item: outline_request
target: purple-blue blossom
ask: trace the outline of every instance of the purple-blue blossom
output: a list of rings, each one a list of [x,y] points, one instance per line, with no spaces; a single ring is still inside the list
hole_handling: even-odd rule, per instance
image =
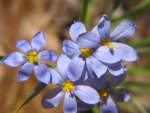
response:
[[[51,61],[55,61],[57,59],[57,55],[54,51],[50,50],[43,50],[44,47],[46,43],[45,37],[43,32],[37,32],[33,37],[31,43],[30,43],[26,40],[20,40],[16,42],[16,47],[22,51],[23,52],[17,52],[19,51],[13,52],[9,54],[4,58],[3,63],[9,66],[13,67],[17,67],[21,65],[21,67],[18,73],[18,79],[19,81],[23,81],[28,80],[31,74],[32,74],[32,70],[34,70],[36,78],[40,81],[47,84],[50,80],[51,76],[50,75],[50,71],[44,63],[45,62]]]
[[[113,89],[115,88],[104,88],[106,89],[102,89],[100,90],[100,94],[102,101],[102,102],[100,106],[100,109],[101,113],[119,113],[117,106],[117,102],[126,102],[130,100],[130,98],[131,98],[127,89],[119,88]]]
[[[136,30],[136,26],[134,22],[130,20],[124,20],[111,32],[110,33],[111,23],[109,17],[107,15],[103,15],[99,22],[98,23],[92,30],[93,34],[94,32],[100,40],[98,43],[100,44],[100,47],[95,51],[94,56],[100,60],[101,61],[105,63],[110,64],[115,63],[122,60],[125,61],[136,61],[138,59],[136,51],[133,48],[126,44],[120,43],[121,39],[128,38],[132,36],[135,32]]]
[[[98,80],[93,80],[92,87],[97,89],[98,92],[99,90],[99,94],[101,98],[101,101],[99,105],[100,105],[100,109],[101,113],[119,113],[118,110],[117,106],[117,102],[125,102],[129,101],[131,97],[130,98],[129,91],[127,89],[121,88],[114,88],[123,82],[126,76],[125,72],[122,76],[118,76],[116,77],[109,74],[110,75],[102,76],[99,80],[97,79]],[[78,102],[80,105],[79,110],[85,111],[90,109],[95,106],[87,104],[80,101]]]
[[[46,93],[44,97],[43,96],[42,104],[44,107],[49,108],[57,107],[64,97],[64,113],[77,113],[77,101],[78,99],[83,102],[89,104],[96,104],[100,102],[100,98],[99,95],[95,89],[89,86],[83,84],[85,83],[80,81],[74,78],[75,77],[79,78],[77,77],[81,74],[77,72],[76,71],[76,76],[72,75],[73,74],[69,75],[71,72],[72,74],[72,70],[70,70],[71,62],[70,58],[69,58],[65,55],[61,55],[58,60],[57,64],[57,68],[58,72],[57,71],[53,69],[51,74],[56,77],[55,78],[52,83],[56,84],[57,86],[56,88]],[[78,81],[75,81],[76,80]],[[79,98],[76,98],[77,97]]]
[[[132,36],[134,33],[136,29],[134,22],[127,20],[124,21],[119,24],[111,34],[110,31],[110,26],[111,24],[109,18],[105,15],[103,15],[102,18],[98,24],[93,28],[91,32],[86,32],[86,29],[83,23],[79,22],[76,22],[70,26],[70,35],[73,41],[69,40],[64,40],[63,43],[63,48],[64,53],[70,57],[73,57],[73,61],[74,63],[78,62],[82,60],[83,62],[83,71],[87,71],[87,72],[91,71],[95,73],[98,78],[99,78],[107,72],[107,69],[112,75],[117,76],[122,75],[123,72],[124,74],[124,66],[122,65],[122,61],[133,61],[137,60],[137,55],[135,50],[131,47],[125,44],[118,42],[120,39]]]

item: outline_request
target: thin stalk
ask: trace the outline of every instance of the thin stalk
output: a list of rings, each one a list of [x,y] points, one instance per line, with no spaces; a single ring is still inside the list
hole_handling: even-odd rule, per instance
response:
[[[135,107],[142,113],[148,113],[144,108],[138,101],[133,98],[132,99],[131,101]]]
[[[149,67],[137,67],[139,66],[135,67],[133,67],[135,66],[131,67],[128,69],[129,73],[135,73],[136,75],[136,73],[140,74],[144,74],[146,76],[150,76],[150,71]]]
[[[86,23],[86,19],[88,8],[88,7],[90,0],[83,0],[83,7],[81,15],[81,21],[84,23]]]
[[[124,87],[137,87],[143,89],[147,89],[145,88],[149,89],[150,85],[150,83],[148,82],[143,82],[131,81],[127,81],[122,84]]]
[[[21,106],[18,106],[18,107],[15,111],[14,113],[17,113],[28,103],[36,96],[46,87],[46,84],[40,82],[35,88],[31,94],[19,105]]]
[[[100,113],[99,107],[97,106],[95,106],[92,110],[93,113]]]
[[[134,42],[129,42],[130,45],[136,48],[139,48],[149,46],[150,42],[150,37],[144,37],[144,38],[137,40]]]
[[[1,62],[4,57],[2,56],[0,56],[0,60]]]
[[[150,47],[143,47],[145,48],[141,48],[137,49],[137,52],[141,54],[141,53],[145,53],[150,52]]]
[[[130,18],[134,17],[135,20],[136,15],[138,15],[144,11],[147,10],[149,10],[150,9],[149,5],[150,7],[150,0],[144,0],[143,2],[136,6],[133,10],[129,12],[129,11],[125,13],[121,16],[114,19],[112,20],[115,21],[121,20],[128,17],[132,17]]]

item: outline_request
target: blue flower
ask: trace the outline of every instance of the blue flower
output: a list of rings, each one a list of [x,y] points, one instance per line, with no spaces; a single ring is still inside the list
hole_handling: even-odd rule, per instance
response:
[[[70,26],[70,34],[73,41],[68,40],[64,40],[63,43],[63,48],[64,53],[70,57],[73,57],[73,61],[72,62],[76,64],[76,62],[78,62],[82,60],[85,65],[82,64],[84,68],[87,72],[91,71],[91,73],[95,73],[98,78],[99,78],[106,73],[107,69],[112,75],[117,76],[121,75],[124,71],[124,66],[120,63],[122,63],[122,60],[131,61],[136,60],[137,58],[136,51],[135,53],[134,49],[124,44],[118,43],[116,42],[109,42],[108,46],[106,46],[107,44],[105,43],[109,41],[106,40],[105,42],[105,36],[107,36],[106,39],[108,36],[108,34],[106,35],[103,34],[106,34],[105,26],[107,28],[108,18],[103,18],[107,16],[103,16],[102,19],[98,25],[97,24],[91,32],[86,32],[85,25],[80,22],[76,22]],[[136,27],[131,24],[133,26],[129,26],[133,29]],[[128,30],[124,33],[128,34],[129,37]],[[106,26],[105,24],[101,25],[100,23],[106,23]],[[103,33],[99,33],[98,30],[102,32]],[[101,28],[96,27],[98,26],[101,26]],[[114,46],[116,45],[117,43],[117,46]],[[128,53],[128,54],[125,53],[129,52]],[[124,29],[126,28],[125,26]],[[114,48],[111,47],[113,46]],[[114,68],[115,66],[115,70]]]
[[[99,93],[102,101],[101,102],[100,107],[101,113],[119,113],[118,110],[117,106],[117,102],[125,102],[129,101],[131,97],[130,96],[128,90],[123,88],[114,88],[117,86],[122,83],[125,79],[126,75],[126,73],[122,73],[124,74],[121,76],[119,76],[115,77],[111,75],[103,76],[99,82],[103,82],[102,81],[104,82],[102,84],[104,85],[99,85],[104,87],[101,87],[97,88],[99,87],[96,88],[99,89]],[[127,71],[125,68],[125,72]]]
[[[107,15],[103,15],[100,21],[99,22],[92,30],[93,33],[97,34],[97,38],[98,36],[100,40],[100,47],[95,51],[94,56],[99,59],[99,60],[108,64],[116,63],[117,62],[122,60],[125,61],[134,61],[138,59],[136,52],[133,48],[128,45],[118,42],[122,39],[130,37],[134,34],[136,30],[136,26],[134,22],[130,20],[125,20],[120,23],[111,33],[110,31],[111,23]]]
[[[11,53],[4,58],[3,63],[9,66],[13,67],[17,67],[21,65],[22,65],[20,71],[18,73],[18,79],[19,81],[23,81],[28,80],[32,72],[33,68],[37,79],[42,82],[47,84],[50,80],[50,77],[49,70],[43,62],[46,61],[55,61],[57,58],[57,56],[55,52],[50,50],[41,50],[44,48],[46,41],[43,32],[39,32],[37,33],[36,33],[31,42],[31,45],[28,41],[24,40],[21,40],[16,42],[16,47],[22,51],[23,52],[15,52]]]
[[[101,98],[100,107],[101,113],[118,113],[118,111],[116,103],[119,102],[126,102],[130,100],[130,96],[128,90],[123,88],[114,88],[123,82],[126,76],[125,72],[122,76],[118,76],[116,77],[109,74],[98,79],[93,80],[93,81],[92,85],[90,80],[90,84],[93,88],[97,89],[98,92],[99,90],[99,94]],[[79,110],[84,111],[86,111],[92,108],[93,107],[95,106],[93,105],[87,104],[81,101],[78,101],[79,109]]]
[[[58,72],[53,69],[51,73],[53,77],[54,76],[55,76],[55,80],[53,80],[53,84],[54,82],[58,87],[46,93],[46,94],[43,98],[42,103],[43,107],[50,108],[56,107],[62,100],[64,97],[64,113],[76,113],[77,111],[77,100],[79,99],[85,103],[90,104],[97,104],[100,100],[99,94],[98,94],[96,90],[89,86],[83,85],[83,83],[77,81],[73,81],[75,80],[73,74],[69,75],[71,70],[70,71],[71,62],[70,64],[71,60],[67,57],[68,56],[62,55],[58,58],[57,66]],[[78,76],[81,74],[75,73],[78,75],[74,76],[78,78]],[[75,67],[77,67],[76,65]],[[77,97],[79,98],[76,98]]]
[[[130,98],[131,98],[127,89],[119,88],[116,89],[110,88],[106,89],[104,89],[100,90],[100,95],[102,99],[102,104],[100,106],[101,113],[118,113],[117,105],[116,102],[126,102],[130,100]]]

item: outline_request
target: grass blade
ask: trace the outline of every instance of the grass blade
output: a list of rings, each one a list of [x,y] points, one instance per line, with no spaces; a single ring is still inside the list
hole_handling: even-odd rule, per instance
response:
[[[1,62],[4,57],[2,56],[0,56],[0,60]]]
[[[148,113],[144,108],[138,101],[133,98],[132,99],[131,101],[134,106],[142,113]]]
[[[14,113],[18,113],[21,109],[22,108],[28,103],[36,96],[46,87],[46,84],[40,82],[35,88],[33,92],[25,99],[15,111]]]
[[[90,0],[83,0],[83,7],[81,15],[81,21],[84,23],[86,23],[86,18],[88,7]]]

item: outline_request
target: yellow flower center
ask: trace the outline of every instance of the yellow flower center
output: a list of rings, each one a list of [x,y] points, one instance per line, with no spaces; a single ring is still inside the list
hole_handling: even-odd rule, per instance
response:
[[[109,96],[109,92],[107,90],[103,89],[102,90],[101,89],[99,93],[102,98],[107,98]]]
[[[81,53],[81,56],[86,58],[87,57],[91,56],[94,51],[94,49],[92,48],[82,48],[80,49]]]
[[[37,51],[31,51],[29,52],[28,52],[26,56],[27,60],[31,63],[37,63],[38,61],[39,56]]]
[[[102,40],[100,44],[103,45],[109,46],[108,47],[108,48],[113,49],[114,47],[114,46],[111,41],[111,39],[107,38],[103,40]]]
[[[69,80],[67,80],[63,83],[62,87],[63,91],[68,92],[70,92],[75,89],[75,84]]]

